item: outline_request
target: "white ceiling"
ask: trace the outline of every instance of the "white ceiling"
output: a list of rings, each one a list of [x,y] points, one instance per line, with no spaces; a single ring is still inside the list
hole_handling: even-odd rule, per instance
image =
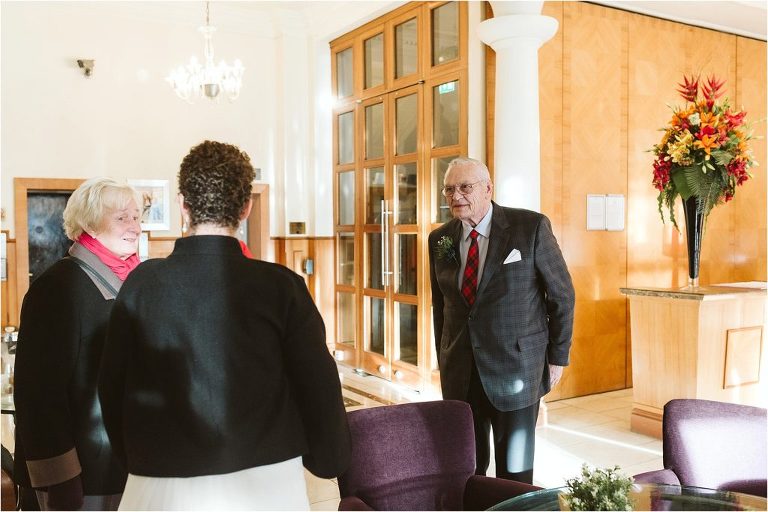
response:
[[[764,1],[652,1],[636,0],[634,1],[595,1],[595,3],[698,26],[749,37],[766,41],[768,2]]]
[[[213,0],[210,4],[211,24],[223,30],[261,34],[267,37],[274,37],[282,33],[298,32],[312,35],[321,39],[330,40],[405,3],[401,0],[309,0],[295,1],[289,0],[231,1]],[[758,39],[766,40],[767,20],[766,0],[696,1],[595,0],[595,3]],[[96,1],[92,2],[44,2],[51,9],[78,5],[92,12],[102,10],[134,18],[164,20],[197,27],[204,23],[205,5],[203,1]]]

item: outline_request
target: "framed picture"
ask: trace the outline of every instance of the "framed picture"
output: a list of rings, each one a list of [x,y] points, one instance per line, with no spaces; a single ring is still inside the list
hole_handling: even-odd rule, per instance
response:
[[[139,206],[142,210],[141,223],[141,227],[143,231],[170,230],[170,205],[169,180],[133,180],[129,179],[127,183],[136,189],[142,199],[143,204]]]

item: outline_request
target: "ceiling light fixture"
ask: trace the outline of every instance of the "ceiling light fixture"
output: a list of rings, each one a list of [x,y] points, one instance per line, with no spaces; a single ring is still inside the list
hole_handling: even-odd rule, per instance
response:
[[[207,97],[211,99],[218,98],[222,90],[231,102],[239,96],[244,68],[240,60],[236,59],[231,67],[222,60],[218,65],[214,64],[214,54],[212,40],[212,36],[216,28],[210,24],[209,2],[206,2],[206,24],[198,29],[203,35],[205,39],[204,53],[205,57],[204,65],[200,64],[194,55],[186,66],[180,66],[171,72],[166,79],[179,97],[191,103],[192,97]]]

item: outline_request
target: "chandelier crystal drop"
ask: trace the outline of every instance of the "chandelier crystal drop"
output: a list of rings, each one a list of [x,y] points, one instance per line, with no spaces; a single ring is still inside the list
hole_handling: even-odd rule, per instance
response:
[[[202,33],[205,40],[204,53],[205,61],[203,65],[193,55],[187,65],[172,70],[166,79],[180,98],[190,103],[193,97],[200,98],[204,96],[213,99],[217,99],[222,91],[230,101],[235,100],[239,95],[242,84],[242,78],[245,69],[238,58],[231,67],[223,60],[214,65],[214,54],[212,40],[212,36],[216,28],[210,25],[209,2],[206,2],[206,24],[198,29]]]

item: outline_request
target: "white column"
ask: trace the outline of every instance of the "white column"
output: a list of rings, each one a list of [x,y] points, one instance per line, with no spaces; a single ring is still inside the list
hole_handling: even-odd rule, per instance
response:
[[[482,22],[478,28],[478,34],[482,41],[492,47],[496,53],[496,86],[495,91],[494,170],[495,200],[502,205],[540,211],[540,148],[538,70],[538,49],[558,31],[558,20],[540,14],[543,2],[525,1],[517,2],[491,1],[495,17]]]

